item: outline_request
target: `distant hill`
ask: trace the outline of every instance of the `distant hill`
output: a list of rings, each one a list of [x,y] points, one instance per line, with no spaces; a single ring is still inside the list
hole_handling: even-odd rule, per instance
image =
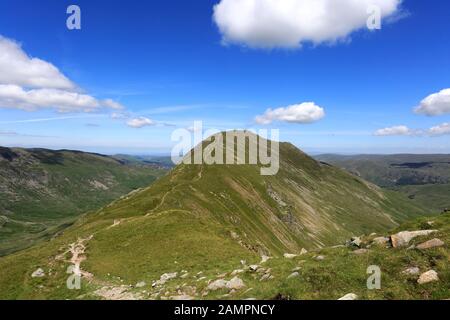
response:
[[[8,148],[0,147],[0,256],[31,245],[40,239],[48,238],[69,225],[82,213],[91,210],[96,209],[129,192],[140,187],[149,185],[166,171],[157,165],[129,164],[117,159],[99,154],[87,153],[77,151],[59,150]]]
[[[402,196],[382,189],[338,168],[318,162],[288,143],[280,143],[280,170],[276,176],[261,176],[259,165],[194,165],[180,164],[152,185],[113,202],[99,211],[87,215],[54,240],[0,260],[1,297],[30,298],[78,298],[121,298],[120,292],[128,292],[129,285],[140,284],[124,298],[157,297],[180,293],[180,289],[166,287],[165,282],[184,274],[176,283],[189,281],[193,286],[206,287],[206,281],[224,272],[229,272],[248,262],[258,261],[265,255],[280,259],[286,253],[301,253],[302,249],[317,250],[326,246],[341,244],[351,236],[374,232],[384,232],[404,221],[427,213]],[[64,271],[74,261],[79,263],[85,278],[83,291],[69,291],[64,286],[66,274],[59,272],[37,279],[28,281],[32,272],[39,268]],[[9,270],[12,264],[21,265],[19,269]],[[26,281],[28,286],[16,286]],[[175,289],[174,293],[164,291]]]
[[[450,208],[450,155],[420,155],[410,154],[388,155],[360,155],[348,156],[328,154],[316,156],[315,158],[342,168],[379,186],[388,188],[399,191],[407,196],[417,204],[437,212],[440,212],[446,208]]]
[[[113,156],[115,158],[124,162],[134,164],[139,164],[154,165],[162,168],[169,169],[175,166],[174,165],[170,156],[160,156],[138,155],[134,155],[118,154]]]

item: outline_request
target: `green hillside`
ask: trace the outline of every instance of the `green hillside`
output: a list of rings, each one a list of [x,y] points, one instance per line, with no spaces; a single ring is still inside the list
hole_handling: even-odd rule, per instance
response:
[[[132,193],[91,214],[86,215],[74,225],[52,240],[29,249],[0,259],[0,298],[155,298],[183,293],[179,286],[188,282],[198,290],[220,274],[237,269],[242,264],[256,263],[265,255],[273,257],[275,261],[283,261],[285,253],[300,253],[302,249],[317,250],[326,246],[341,244],[351,236],[385,231],[396,226],[401,222],[425,213],[421,209],[414,207],[408,200],[396,194],[383,191],[377,187],[340,169],[316,161],[288,143],[281,143],[280,148],[280,172],[275,176],[261,176],[257,165],[180,165],[149,187]],[[65,285],[67,277],[66,270],[71,264],[78,264],[83,274],[83,290],[68,290]],[[270,298],[269,294],[282,290],[280,284],[263,287],[257,297]],[[30,274],[41,267],[46,276],[34,278]],[[165,293],[167,281],[173,288],[173,292]],[[196,298],[218,297],[205,294]]]
[[[66,150],[56,151],[41,149],[0,148],[0,256],[34,244],[37,240],[48,238],[74,222],[80,214],[90,210],[96,209],[129,192],[140,187],[147,186],[166,171],[154,165],[131,165],[107,156]]]
[[[423,155],[415,154],[383,155],[348,155],[350,156],[327,154],[329,155],[319,155],[314,158],[342,168],[379,186],[393,190],[402,193],[410,199],[416,204],[436,213],[440,213],[445,209],[450,207],[450,155],[436,154]]]

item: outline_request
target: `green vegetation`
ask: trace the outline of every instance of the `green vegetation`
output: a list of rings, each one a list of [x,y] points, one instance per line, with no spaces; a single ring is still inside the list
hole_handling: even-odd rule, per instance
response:
[[[450,206],[450,155],[417,155],[411,154],[389,155],[356,155],[352,156],[334,155],[331,154],[315,156],[318,160],[326,162],[342,168],[379,186],[400,192],[412,200],[416,205],[421,206],[430,212],[439,213]]]
[[[381,234],[405,221],[426,213],[398,193],[386,191],[334,167],[317,162],[290,144],[280,144],[280,172],[275,176],[261,176],[258,165],[179,165],[148,188],[137,190],[99,210],[85,215],[50,241],[0,259],[0,299],[78,299],[121,298],[158,299],[187,294],[199,299],[222,298],[318,298],[335,299],[352,290],[363,298],[421,298],[441,298],[447,294],[440,282],[426,290],[417,291],[413,283],[399,276],[398,270],[414,260],[422,267],[435,266],[448,284],[448,274],[444,270],[449,257],[445,248],[436,249],[432,257],[413,251],[374,248],[365,256],[356,256],[347,248],[330,248],[331,245],[342,244],[352,236],[377,232]],[[207,289],[208,282],[218,279],[220,274],[228,280],[232,278],[231,271],[242,268],[244,272],[237,274],[251,290],[239,290],[231,294],[225,289],[214,291]],[[379,263],[385,273],[385,292],[364,292],[367,263]],[[67,269],[76,260],[81,264],[81,269],[91,275],[83,277],[83,290],[70,290],[66,289]],[[273,257],[264,266],[274,278],[260,282],[261,274],[248,270],[248,265],[259,262],[263,254]],[[448,215],[436,218],[436,227],[440,227],[439,236],[448,242]],[[303,247],[311,252],[294,259],[283,258],[284,253],[300,253]],[[164,274],[177,272],[176,276],[164,283],[151,285]],[[293,267],[301,266],[300,278],[287,279]],[[42,267],[45,276],[32,278],[31,273]],[[320,262],[314,258],[318,254],[326,256]],[[141,281],[142,286],[134,286]]]
[[[133,190],[150,184],[166,171],[154,165],[142,165],[126,164],[113,158],[101,155],[72,151],[55,151],[40,149],[18,149],[0,148],[0,256],[10,253],[29,246],[42,239],[48,239],[74,222],[81,214],[91,210],[96,209]]]

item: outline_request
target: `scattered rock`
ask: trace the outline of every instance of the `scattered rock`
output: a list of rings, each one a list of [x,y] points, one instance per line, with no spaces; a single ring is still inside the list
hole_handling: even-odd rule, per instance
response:
[[[406,275],[415,275],[420,273],[420,269],[417,267],[410,267],[406,269],[402,272],[402,273]]]
[[[238,277],[234,277],[229,281],[227,281],[223,279],[219,279],[212,282],[208,285],[206,289],[210,291],[214,291],[226,288],[229,290],[238,290],[244,288],[245,286],[244,282],[239,278]]]
[[[301,267],[296,267],[291,270],[293,272],[300,271],[301,269]]]
[[[140,282],[139,282],[134,286],[137,288],[141,288],[145,286],[146,286],[146,282],[142,281]]]
[[[235,276],[236,275],[244,272],[244,270],[242,269],[238,269],[234,270],[231,274],[231,276]]]
[[[99,296],[107,300],[139,300],[143,297],[139,294],[134,294],[130,292],[127,291],[128,287],[123,285],[122,286],[112,287],[107,286],[103,287],[102,288],[95,291],[94,294]]]
[[[299,272],[294,272],[288,276],[287,279],[291,279],[294,278],[299,277],[300,273],[299,275]]]
[[[321,255],[317,256],[314,258],[318,261],[321,261],[325,259],[325,256]]]
[[[184,279],[188,277],[189,275],[189,273],[185,273],[181,275],[180,278]]]
[[[439,247],[443,246],[445,243],[439,239],[437,238],[430,240],[422,243],[416,246],[417,249],[423,250],[432,248]]]
[[[304,248],[302,248],[300,252],[300,255],[303,255],[308,253],[308,251]]]
[[[227,281],[223,279],[219,279],[212,282],[207,286],[207,290],[214,291],[222,289],[226,287],[227,285]]]
[[[372,240],[373,244],[382,245],[387,244],[389,242],[389,238],[387,237],[377,237]]]
[[[173,296],[169,298],[172,300],[176,300],[183,301],[194,300],[195,298],[191,296],[187,295],[180,295],[176,296]]]
[[[357,300],[358,298],[358,296],[357,295],[353,293],[348,293],[350,294],[347,294],[344,296],[338,299],[339,300]]]
[[[431,234],[437,232],[437,230],[420,230],[418,231],[405,231],[397,233],[398,234],[391,235],[391,242],[393,247],[395,248],[407,246],[411,240],[419,236],[426,236]]]
[[[250,265],[249,268],[250,271],[257,271],[260,266],[258,265]]]
[[[196,294],[196,292],[197,288],[192,286],[183,286],[182,291],[182,292],[186,295],[192,296]]]
[[[433,270],[430,270],[420,275],[419,279],[417,280],[418,284],[424,284],[432,282],[439,281],[439,278],[437,272]]]
[[[362,241],[360,237],[352,237],[350,243],[352,245],[359,247],[361,246]]]
[[[269,280],[271,276],[271,274],[269,273],[267,273],[263,275],[260,279],[260,281],[262,281]]]
[[[177,272],[173,272],[175,273],[166,273],[162,275],[161,274],[160,280],[163,280],[167,281],[173,279],[177,277]]]
[[[365,254],[369,252],[369,250],[365,249],[358,249],[351,252],[354,254],[360,255]]]
[[[162,275],[161,276],[159,280],[155,281],[152,285],[152,287],[160,286],[163,285],[169,280],[176,278],[178,273],[176,272],[172,273],[166,273]]]
[[[282,256],[284,256],[284,258],[288,259],[292,259],[298,256],[299,255],[294,254],[286,253]]]
[[[258,268],[256,272],[260,274],[266,273],[266,270],[263,268],[259,268],[259,270]]]
[[[226,287],[231,290],[239,290],[245,287],[245,283],[240,278],[236,277],[233,278],[227,282]]]
[[[39,268],[33,272],[31,276],[33,278],[40,278],[45,276],[45,273],[43,269],[41,268]]]
[[[232,239],[236,240],[239,239],[239,236],[236,232],[232,231],[230,232]]]
[[[263,255],[261,256],[261,260],[260,264],[262,264],[266,262],[270,259],[270,257],[265,255]]]

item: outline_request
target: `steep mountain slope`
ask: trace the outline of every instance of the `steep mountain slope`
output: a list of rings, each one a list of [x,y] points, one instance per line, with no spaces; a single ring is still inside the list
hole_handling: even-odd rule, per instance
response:
[[[240,265],[240,261],[258,261],[263,254],[278,257],[286,253],[300,253],[302,248],[314,249],[343,242],[353,235],[387,230],[401,221],[425,213],[419,208],[415,208],[406,199],[390,193],[332,166],[319,163],[288,143],[281,143],[280,148],[280,170],[276,176],[261,176],[258,165],[179,165],[148,188],[140,190],[118,200],[96,212],[85,216],[61,235],[50,242],[11,256],[0,259],[0,297],[13,298],[91,298],[95,297],[118,298],[114,293],[128,291],[122,285],[154,282],[154,290],[163,290],[164,279],[186,273],[201,285],[226,270],[232,270]],[[70,291],[65,288],[66,268],[74,261],[78,261],[86,282],[81,290]],[[41,278],[31,278],[31,272],[42,267],[47,275]],[[149,297],[137,291],[135,298]]]
[[[392,155],[355,155],[351,156],[335,155],[330,154],[328,155],[319,155],[314,158],[345,169],[350,172],[382,187],[389,188],[404,194],[417,204],[436,212],[440,212],[446,208],[450,208],[450,155],[431,154],[429,155],[406,154]]]
[[[79,214],[89,210],[96,209],[129,192],[134,189],[147,185],[166,172],[155,165],[129,165],[113,158],[101,155],[75,151],[35,149],[0,148],[0,256],[33,244],[38,239],[48,237],[74,221]]]

